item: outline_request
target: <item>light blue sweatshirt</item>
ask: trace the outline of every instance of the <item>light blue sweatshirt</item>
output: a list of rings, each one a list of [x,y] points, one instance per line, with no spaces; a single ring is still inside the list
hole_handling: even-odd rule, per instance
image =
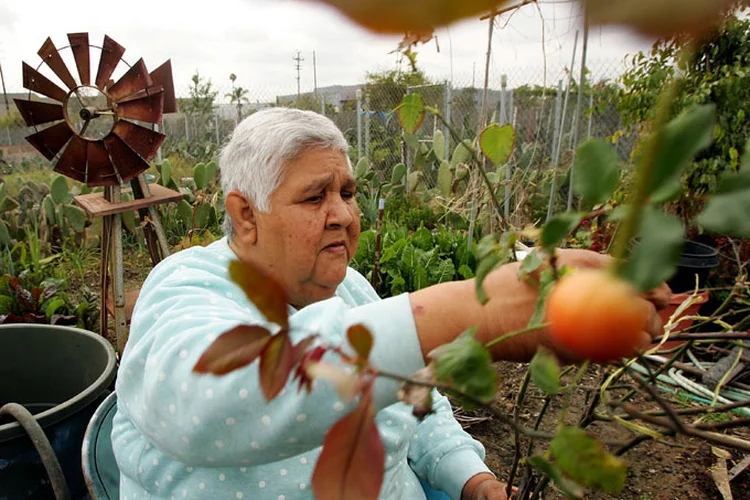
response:
[[[112,440],[121,476],[121,498],[187,499],[204,498],[293,500],[313,498],[310,481],[326,431],[353,407],[340,401],[334,388],[325,381],[317,381],[311,394],[299,393],[291,379],[279,397],[269,403],[263,399],[258,380],[258,361],[222,377],[192,374],[194,363],[217,336],[241,323],[261,324],[275,330],[228,276],[228,263],[236,257],[224,238],[206,247],[196,247],[173,254],[155,267],[144,283],[132,319],[129,339],[121,361],[116,384],[118,408],[113,425]],[[397,401],[398,383],[379,379],[375,386],[376,421],[386,450],[386,469],[380,499],[425,499],[418,477],[457,500],[467,479],[486,470],[483,446],[467,434],[455,420],[448,399],[434,392],[434,413],[420,422],[411,415],[411,407]],[[348,349],[344,334],[350,324],[365,323],[375,337],[371,360],[375,367],[408,376],[424,366],[422,355],[407,294],[381,300],[364,277],[351,268],[333,298],[296,310],[290,307],[290,327],[318,332],[328,343]],[[292,334],[295,342],[309,333]],[[336,362],[336,356],[327,355],[327,361]]]

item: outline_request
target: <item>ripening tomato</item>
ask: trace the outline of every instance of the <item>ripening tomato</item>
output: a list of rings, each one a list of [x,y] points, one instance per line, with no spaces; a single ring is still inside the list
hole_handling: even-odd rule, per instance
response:
[[[639,296],[637,289],[631,284],[603,270],[575,270],[570,274],[563,276],[547,297],[546,318],[552,339],[558,346],[572,355],[597,362],[613,361],[633,355],[643,340],[643,333],[646,329],[649,318],[648,304]]]

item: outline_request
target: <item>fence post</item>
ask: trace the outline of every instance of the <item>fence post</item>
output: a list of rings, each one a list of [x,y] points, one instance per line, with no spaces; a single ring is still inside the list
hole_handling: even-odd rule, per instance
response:
[[[161,144],[157,150],[157,161],[160,165],[162,162],[162,147]],[[159,124],[155,125],[155,131],[157,132],[164,133],[165,128],[163,125],[163,120]]]
[[[555,109],[555,120],[553,138],[551,165],[553,172],[553,178],[550,193],[547,216],[546,220],[549,221],[553,215],[554,195],[556,190],[557,172],[557,167],[559,148],[558,146],[561,133],[561,113],[563,86],[562,78],[558,83],[557,95]]]
[[[325,96],[322,94],[320,94],[321,115],[326,116],[326,103]]]
[[[216,112],[214,116],[215,120],[215,129],[216,133],[217,147],[221,147],[220,128],[219,116]]]
[[[509,116],[508,105],[507,75],[503,74],[501,77],[500,112],[500,116],[498,118],[499,125],[505,125],[509,123],[508,116]],[[504,218],[507,224],[510,213],[510,183],[511,177],[510,166],[510,162],[506,162],[505,167],[504,207],[503,210],[504,214]]]
[[[448,124],[452,125],[452,86],[450,81],[446,80],[445,85],[445,90],[444,117],[446,124],[444,127],[445,147],[446,155],[449,158],[451,149],[451,133]]]
[[[189,124],[188,115],[186,114],[184,115],[185,119],[185,129],[186,141],[190,142],[189,141],[190,139],[189,130]]]
[[[358,162],[362,157],[362,90],[357,88],[356,95],[356,99],[357,131],[357,140]]]
[[[8,126],[6,129],[8,140],[8,145],[11,146],[13,145],[12,138],[10,131],[10,127]]]
[[[369,93],[365,95],[365,157],[369,163],[370,157],[370,97]]]
[[[587,140],[590,140],[592,135],[592,120],[593,116],[594,96],[594,92],[592,87],[590,96],[589,109],[588,123],[587,128]]]

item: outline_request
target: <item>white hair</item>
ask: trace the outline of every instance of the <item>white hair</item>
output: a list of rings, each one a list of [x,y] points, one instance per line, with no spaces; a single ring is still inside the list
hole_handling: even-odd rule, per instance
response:
[[[267,213],[270,209],[269,198],[283,180],[285,164],[297,159],[310,149],[334,149],[343,152],[351,169],[351,164],[348,157],[348,144],[342,133],[330,119],[314,112],[288,108],[275,107],[261,110],[244,119],[235,129],[226,145],[222,149],[219,159],[221,185],[224,195],[236,190],[251,199],[258,210]],[[233,224],[227,212],[224,222],[224,232],[228,235],[233,234]]]

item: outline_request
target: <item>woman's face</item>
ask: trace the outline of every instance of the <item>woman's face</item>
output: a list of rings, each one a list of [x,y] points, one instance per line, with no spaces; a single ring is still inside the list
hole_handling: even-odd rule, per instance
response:
[[[336,289],[345,277],[348,265],[357,250],[360,231],[359,210],[355,200],[356,185],[343,152],[330,149],[312,149],[285,165],[284,180],[270,197],[270,212],[256,214],[257,236],[255,254],[284,285],[294,306],[301,307],[332,297]]]

